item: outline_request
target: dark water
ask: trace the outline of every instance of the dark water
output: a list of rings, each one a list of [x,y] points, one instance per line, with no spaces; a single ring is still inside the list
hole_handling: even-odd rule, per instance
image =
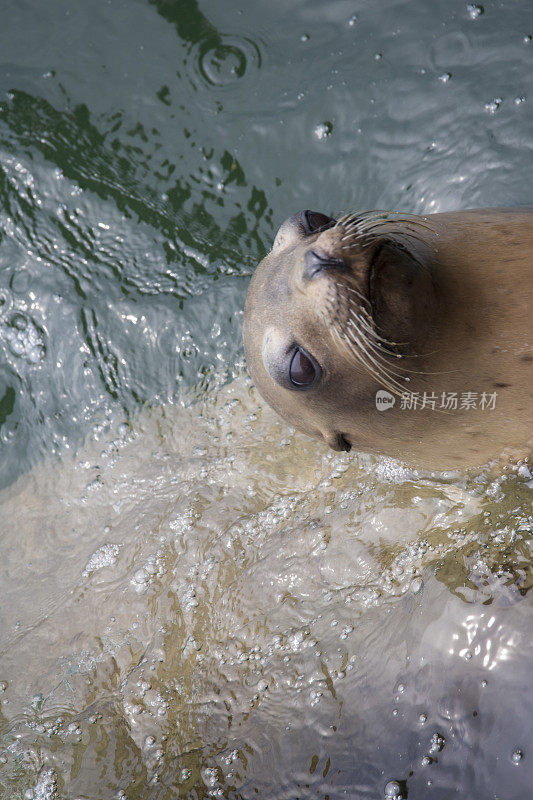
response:
[[[253,434],[255,396],[247,408],[240,326],[248,276],[269,246],[280,220],[305,207],[333,213],[349,208],[388,208],[419,212],[533,202],[533,10],[529,0],[473,4],[463,2],[275,1],[13,2],[0,8],[0,485],[7,488],[2,513],[2,679],[7,683],[0,728],[5,744],[0,789],[8,798],[330,797],[383,797],[387,783],[398,779],[403,796],[513,800],[531,796],[531,626],[527,616],[533,505],[523,476],[470,484],[424,483],[378,460],[358,466],[344,484],[327,488],[332,473],[350,463],[304,444],[270,419]],[[240,387],[230,425],[213,397],[235,376]],[[148,665],[153,666],[152,722],[135,723]],[[170,425],[136,423],[145,405],[166,408]],[[348,504],[323,541],[317,532],[336,502]],[[427,541],[438,550],[425,561],[412,542]],[[193,393],[199,411],[180,412],[180,401]],[[122,453],[115,468],[100,453],[102,447]],[[297,454],[274,457],[288,440]],[[78,450],[87,437],[100,438],[101,443]],[[312,658],[311,638],[325,657]],[[129,421],[139,437],[128,445]],[[73,692],[55,696],[66,680]]]

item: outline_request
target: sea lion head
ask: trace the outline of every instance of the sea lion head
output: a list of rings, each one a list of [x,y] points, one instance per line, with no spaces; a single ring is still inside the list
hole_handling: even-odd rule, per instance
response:
[[[346,215],[337,220],[322,213],[305,210],[288,218],[279,228],[272,249],[259,264],[249,284],[244,314],[243,335],[248,369],[261,395],[287,422],[330,445],[334,450],[349,450],[352,445],[364,448],[372,444],[369,415],[375,412],[375,391],[384,388],[396,395],[408,389],[409,361],[422,349],[432,323],[435,301],[435,286],[428,249],[419,230],[424,230],[423,218],[386,215],[382,212]]]

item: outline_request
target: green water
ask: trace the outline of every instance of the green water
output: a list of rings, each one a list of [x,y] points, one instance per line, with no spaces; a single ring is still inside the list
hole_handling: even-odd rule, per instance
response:
[[[533,16],[529,0],[476,4],[422,0],[237,3],[232,0],[7,2],[0,9],[0,454],[1,518],[0,703],[0,790],[5,798],[172,798],[176,797],[381,798],[392,780],[410,797],[520,800],[531,793],[531,625],[528,620],[533,503],[524,475],[467,481],[416,476],[384,460],[331,455],[278,424],[246,385],[240,330],[247,280],[284,217],[306,207],[333,214],[348,208],[387,208],[418,212],[532,202]]]

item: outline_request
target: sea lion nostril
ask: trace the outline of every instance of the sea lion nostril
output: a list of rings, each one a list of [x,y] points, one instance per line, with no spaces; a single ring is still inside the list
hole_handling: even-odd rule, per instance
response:
[[[336,223],[336,220],[322,213],[309,210],[306,210],[300,213],[304,227],[307,234],[310,234],[333,227]]]
[[[304,258],[305,266],[303,274],[304,279],[311,280],[321,272],[330,269],[344,270],[346,265],[342,259],[331,258],[325,254],[312,250],[311,250],[306,253]]]

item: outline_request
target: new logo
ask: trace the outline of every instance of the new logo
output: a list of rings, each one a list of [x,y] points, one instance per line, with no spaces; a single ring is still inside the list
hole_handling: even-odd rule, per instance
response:
[[[375,402],[377,410],[382,411],[388,410],[388,409],[393,407],[397,399],[392,394],[385,390],[377,390],[375,397]]]

